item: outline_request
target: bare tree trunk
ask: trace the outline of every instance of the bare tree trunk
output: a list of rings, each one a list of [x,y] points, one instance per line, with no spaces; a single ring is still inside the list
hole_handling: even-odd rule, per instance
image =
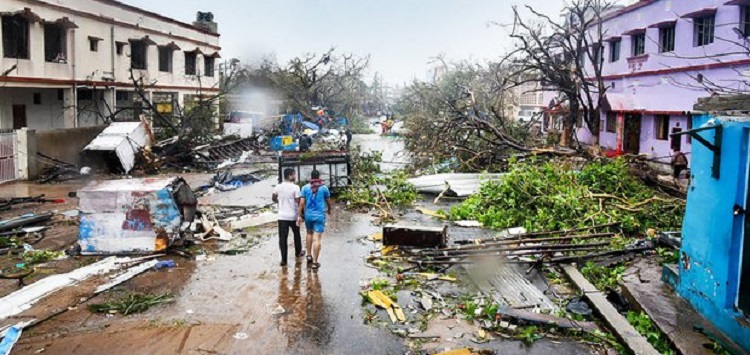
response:
[[[571,124],[570,123],[570,119],[566,118],[564,122],[561,136],[560,145],[560,146],[568,148],[571,147],[573,139],[573,128]]]
[[[591,144],[595,146],[599,146],[600,142],[601,121],[598,117],[596,118],[592,118],[591,121],[591,136],[592,134]],[[597,113],[590,113],[590,115],[598,115],[598,111]]]

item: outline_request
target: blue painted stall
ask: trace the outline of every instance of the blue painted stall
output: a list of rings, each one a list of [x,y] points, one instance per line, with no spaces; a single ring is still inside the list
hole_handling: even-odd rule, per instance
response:
[[[687,207],[683,225],[683,237],[677,292],[686,299],[703,315],[745,350],[750,352],[750,273],[750,229],[746,227],[748,216],[745,210],[750,210],[748,202],[748,182],[750,178],[748,143],[750,136],[750,116],[742,117],[704,115],[693,117],[691,181],[688,191]]]
[[[148,178],[146,179],[128,179],[97,182],[78,191],[80,213],[79,244],[84,255],[104,255],[144,254],[162,251],[180,236],[182,222],[193,222],[197,200],[191,189],[184,180],[177,178]]]

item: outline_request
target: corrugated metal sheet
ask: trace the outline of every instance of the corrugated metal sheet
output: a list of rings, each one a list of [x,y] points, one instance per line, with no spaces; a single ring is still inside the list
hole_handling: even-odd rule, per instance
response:
[[[439,194],[446,189],[446,184],[458,197],[467,197],[477,192],[484,181],[497,180],[502,178],[505,174],[438,174],[425,176],[408,180],[419,192],[428,193]]]
[[[175,178],[163,178],[159,179],[134,179],[106,181],[86,187],[78,192],[80,212],[79,243],[83,254],[143,254],[162,250],[178,236],[183,219],[183,206],[195,203],[195,198],[187,185],[182,180]],[[175,196],[178,188],[182,194],[187,192],[187,201],[177,201]]]
[[[115,122],[108,127],[87,146],[83,151],[100,152],[110,152],[114,151],[119,159],[124,172],[127,173],[134,167],[136,154],[147,145],[149,138],[148,132],[144,124],[140,122]]]
[[[544,311],[546,310],[553,311],[557,309],[554,303],[538,288],[531,283],[531,281],[524,276],[524,272],[517,264],[509,264],[499,261],[490,266],[486,264],[482,266],[467,266],[465,267],[470,276],[481,290],[492,295],[493,299],[501,305],[513,308],[523,309],[534,308]]]

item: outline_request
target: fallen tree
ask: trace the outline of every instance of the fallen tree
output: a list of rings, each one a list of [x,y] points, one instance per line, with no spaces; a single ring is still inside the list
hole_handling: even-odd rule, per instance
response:
[[[579,171],[570,164],[557,162],[538,164],[530,162],[512,164],[509,173],[501,180],[488,182],[474,195],[461,204],[451,209],[450,218],[456,220],[477,220],[485,226],[498,229],[522,226],[531,231],[558,230],[605,224],[617,222],[622,231],[630,235],[642,233],[651,228],[659,230],[679,230],[686,202],[653,190],[631,175],[625,159],[610,160],[598,160],[587,164]]]

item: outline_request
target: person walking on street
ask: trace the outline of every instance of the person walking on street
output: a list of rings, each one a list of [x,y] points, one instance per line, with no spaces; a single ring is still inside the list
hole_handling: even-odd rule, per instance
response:
[[[314,169],[311,174],[311,179],[310,183],[304,186],[301,191],[301,198],[299,206],[299,219],[304,218],[307,233],[306,237],[307,257],[308,267],[315,269],[320,268],[319,258],[322,236],[325,231],[326,215],[330,215],[331,211],[330,192],[328,188],[320,178],[320,172]]]
[[[278,204],[278,216],[279,244],[281,255],[281,261],[280,266],[285,267],[287,263],[289,228],[293,232],[295,255],[298,259],[305,255],[302,249],[300,229],[298,213],[301,195],[300,188],[296,183],[296,174],[293,168],[286,168],[283,173],[284,181],[275,187],[272,196],[273,201]]]

